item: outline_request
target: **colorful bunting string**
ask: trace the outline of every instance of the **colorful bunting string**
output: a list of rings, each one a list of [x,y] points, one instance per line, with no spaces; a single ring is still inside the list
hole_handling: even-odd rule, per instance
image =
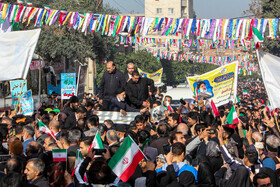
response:
[[[197,40],[223,41],[224,44],[227,41],[239,41],[243,43],[248,40],[252,40],[252,26],[256,27],[261,33],[265,37],[273,39],[278,39],[278,26],[279,20],[278,18],[252,19],[191,19],[179,18],[141,17],[117,15],[109,15],[75,12],[71,11],[50,9],[47,5],[41,8],[32,7],[32,3],[28,3],[28,6],[22,6],[22,2],[17,5],[4,3],[0,3],[1,17],[1,22],[7,19],[12,22],[20,22],[30,24],[33,19],[35,27],[41,27],[42,25],[49,26],[54,25],[57,21],[59,26],[67,25],[76,30],[80,30],[86,34],[89,32],[101,32],[101,34],[114,37],[119,34],[127,33],[127,37],[131,36],[131,34],[139,34],[143,37],[149,37],[152,33],[157,33],[162,36],[177,36],[181,35],[183,39],[190,39],[191,36],[196,36]],[[268,30],[268,35],[266,36],[265,35],[267,28]]]

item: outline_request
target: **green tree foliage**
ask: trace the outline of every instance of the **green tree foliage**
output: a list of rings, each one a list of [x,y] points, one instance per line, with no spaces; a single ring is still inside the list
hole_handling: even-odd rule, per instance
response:
[[[263,7],[263,11],[262,18],[279,18],[280,16],[280,1],[264,0],[263,1],[262,3]],[[280,56],[280,40],[278,39],[274,39],[276,40],[268,39],[270,40],[265,39],[264,44],[265,50],[275,55]],[[268,32],[269,29],[268,28],[266,32]]]
[[[211,64],[203,63],[181,62],[177,61],[161,60],[153,56],[149,53],[144,50],[140,51],[126,55],[123,53],[116,53],[114,57],[114,61],[116,65],[117,69],[123,72],[126,72],[127,64],[131,62],[135,64],[136,68],[139,68],[144,71],[149,73],[153,73],[163,67],[163,75],[162,79],[164,83],[167,83],[167,85],[175,85],[180,83],[184,83],[186,80],[186,76],[190,74],[190,69],[195,65],[194,72],[196,74],[202,74],[212,70],[219,66]],[[101,78],[103,74],[106,69],[106,64],[97,64],[97,85],[99,85]]]
[[[47,61],[60,62],[61,56],[62,55],[66,57],[66,59],[77,59],[82,62],[85,62],[85,58],[88,57],[100,59],[105,58],[112,56],[112,47],[115,43],[115,38],[103,36],[99,33],[91,33],[87,32],[87,36],[79,30],[79,31],[70,28],[66,25],[59,27],[57,21],[55,25],[49,26],[42,26],[41,29],[42,29],[36,50],[35,52],[41,56]],[[47,4],[50,8],[59,10],[62,9],[66,9],[70,11],[77,11],[83,13],[92,13],[113,14],[117,13],[117,11],[108,7],[107,5],[103,6],[97,6],[100,0],[36,0],[32,0],[33,6],[36,7],[42,7]],[[26,23],[20,24],[20,28],[25,30],[28,29],[34,29],[34,22],[34,18],[31,22],[33,23],[26,27]],[[6,2],[15,4],[15,0],[6,1]]]
[[[250,5],[249,3],[249,8],[246,12],[245,10],[244,13],[246,15],[255,15],[252,17],[259,18],[279,18],[280,16],[280,1],[266,0],[251,0]],[[263,44],[264,48],[263,50],[264,50],[275,55],[280,56],[280,43],[279,39],[271,40],[273,39],[265,39]],[[266,34],[265,34],[267,37],[269,29],[267,25]]]

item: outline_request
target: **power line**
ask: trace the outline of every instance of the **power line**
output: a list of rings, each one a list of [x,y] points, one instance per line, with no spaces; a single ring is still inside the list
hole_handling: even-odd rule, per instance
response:
[[[144,6],[139,2],[136,0],[134,1],[139,5],[144,8],[145,11],[146,9],[153,14],[155,13],[153,12]]]
[[[131,11],[128,10],[117,2],[116,0],[113,0],[118,6],[125,10],[129,13]]]

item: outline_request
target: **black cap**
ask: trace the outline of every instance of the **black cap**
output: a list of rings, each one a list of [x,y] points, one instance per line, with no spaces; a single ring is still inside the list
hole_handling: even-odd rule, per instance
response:
[[[116,90],[116,94],[120,94],[125,91],[123,87],[121,87]]]
[[[126,132],[126,125],[122,124],[118,124],[117,126],[116,124],[116,131],[121,132]]]

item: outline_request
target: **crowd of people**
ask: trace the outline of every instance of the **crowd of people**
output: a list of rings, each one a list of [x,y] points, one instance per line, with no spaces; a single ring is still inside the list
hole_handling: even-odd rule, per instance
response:
[[[34,186],[44,187],[51,186],[150,186],[154,187],[159,186],[238,187],[275,187],[280,186],[280,136],[278,111],[269,109],[269,101],[262,81],[248,80],[238,82],[238,95],[241,102],[227,104],[218,108],[220,116],[214,118],[211,112],[211,108],[207,107],[203,98],[195,98],[195,102],[190,103],[186,101],[177,108],[170,109],[166,106],[173,100],[169,95],[164,98],[160,90],[155,88],[152,80],[141,77],[135,68],[133,63],[129,63],[125,74],[117,70],[113,62],[107,62],[107,71],[103,75],[100,85],[98,95],[84,94],[83,98],[72,96],[64,106],[60,106],[54,96],[49,97],[49,101],[43,104],[39,110],[31,116],[24,116],[14,111],[5,112],[1,115],[0,134],[0,160],[1,158],[0,169],[1,186],[5,187]],[[145,158],[140,161],[131,177],[126,181],[121,181],[110,168],[108,163],[128,135],[144,150]],[[121,124],[116,124],[110,119],[106,119],[102,124],[96,111],[120,111],[124,116],[128,112],[135,112],[139,113],[129,125]],[[53,162],[52,153],[53,149],[67,149],[67,162]],[[101,152],[90,148],[92,142],[97,132],[99,133],[105,150]],[[234,106],[240,121],[236,124],[226,124],[226,117]],[[160,120],[152,118],[150,110],[161,105],[166,110]],[[39,121],[45,124],[54,134],[55,138],[39,131]],[[83,159],[79,166],[75,167],[76,156],[78,148],[81,152]],[[245,88],[247,93],[243,95]]]

